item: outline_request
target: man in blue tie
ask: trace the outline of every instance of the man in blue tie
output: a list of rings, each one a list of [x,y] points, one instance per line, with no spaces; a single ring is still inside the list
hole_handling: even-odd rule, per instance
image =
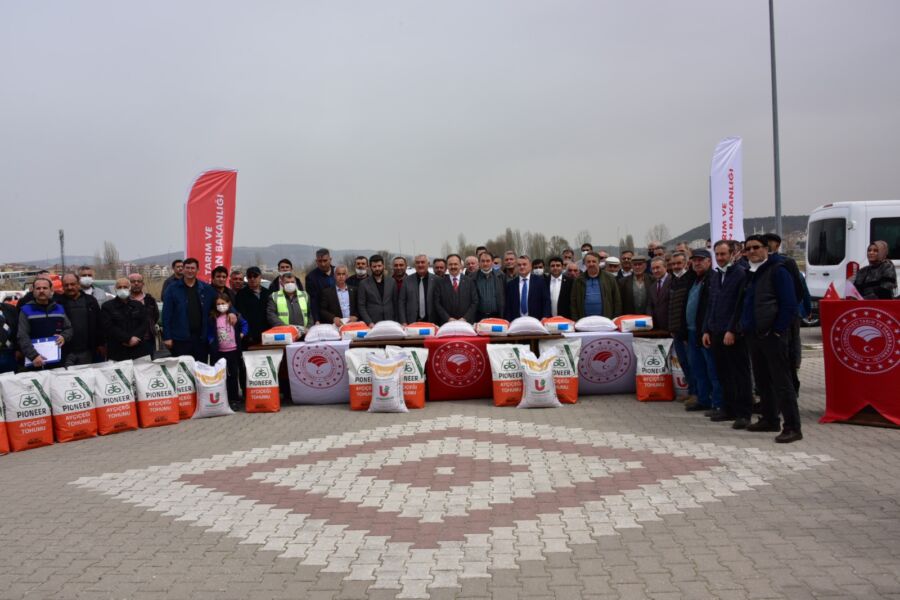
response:
[[[517,276],[507,282],[504,318],[510,321],[522,316],[529,316],[539,319],[549,317],[551,313],[550,295],[547,281],[543,276],[537,277],[532,274],[531,259],[526,255],[520,255],[517,260]]]

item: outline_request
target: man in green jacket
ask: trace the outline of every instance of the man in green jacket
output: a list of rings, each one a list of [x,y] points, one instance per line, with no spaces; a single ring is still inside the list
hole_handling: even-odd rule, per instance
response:
[[[622,303],[620,291],[615,277],[600,269],[600,257],[598,253],[591,251],[584,258],[585,270],[573,283],[571,294],[571,318],[576,321],[586,316],[602,316],[612,319],[622,314]]]

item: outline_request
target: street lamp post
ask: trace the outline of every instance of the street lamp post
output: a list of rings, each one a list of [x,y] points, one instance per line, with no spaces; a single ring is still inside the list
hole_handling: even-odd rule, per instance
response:
[[[777,98],[777,87],[775,45],[774,16],[773,0],[769,0],[770,57],[771,67],[771,80],[773,127],[774,169],[775,201],[775,220],[776,232],[779,236],[783,236],[781,197],[780,166],[779,137]]]

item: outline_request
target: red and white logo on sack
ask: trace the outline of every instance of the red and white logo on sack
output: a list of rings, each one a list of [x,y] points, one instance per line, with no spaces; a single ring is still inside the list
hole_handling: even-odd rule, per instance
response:
[[[471,385],[480,379],[485,372],[486,364],[484,357],[477,347],[467,342],[450,342],[438,348],[435,352],[433,357],[436,375],[446,384],[453,387],[465,387]]]
[[[328,346],[317,346],[302,347],[293,357],[292,364],[292,370],[299,382],[309,387],[320,389],[334,387],[342,378],[346,369],[343,358],[335,349]]]
[[[619,379],[630,372],[632,364],[632,355],[628,348],[618,340],[610,339],[596,339],[582,347],[578,368],[580,375],[590,382],[599,384],[612,382]]]
[[[846,368],[864,374],[882,373],[894,368],[900,361],[900,322],[891,314],[876,308],[852,309],[845,312],[836,319],[830,333],[833,350],[836,356]]]

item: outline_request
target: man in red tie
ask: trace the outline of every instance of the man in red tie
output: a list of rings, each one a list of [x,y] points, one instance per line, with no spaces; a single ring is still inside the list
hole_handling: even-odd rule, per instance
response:
[[[435,292],[434,302],[438,325],[454,320],[464,320],[474,324],[478,303],[477,290],[473,278],[467,277],[462,273],[462,258],[457,254],[452,254],[447,257],[447,265],[448,273],[439,283]]]

